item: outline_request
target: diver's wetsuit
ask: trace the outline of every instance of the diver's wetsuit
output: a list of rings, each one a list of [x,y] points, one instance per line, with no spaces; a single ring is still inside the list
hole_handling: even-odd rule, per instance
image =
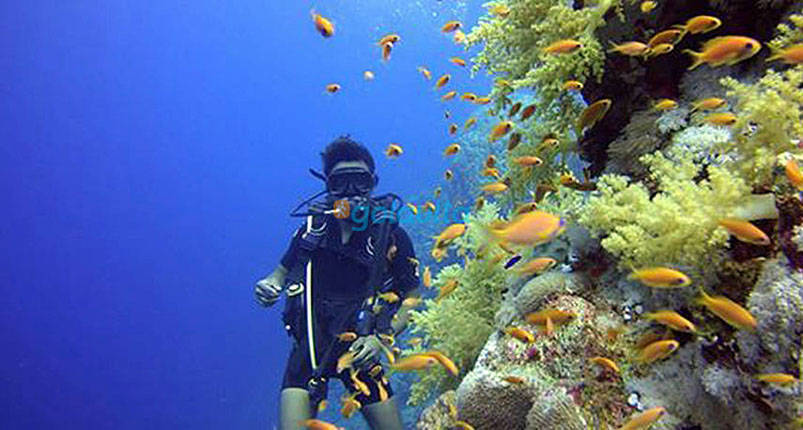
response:
[[[325,350],[337,334],[348,331],[355,331],[358,312],[363,301],[373,293],[366,284],[370,268],[356,256],[365,251],[369,235],[368,231],[354,231],[346,244],[342,245],[340,224],[333,217],[328,216],[323,246],[317,247],[311,254],[313,287],[312,296],[314,321],[313,325],[317,363],[321,360]],[[306,317],[304,312],[285,312],[285,322],[294,340],[292,349],[285,370],[282,389],[293,387],[307,389],[307,383],[312,374],[306,331]],[[402,299],[419,285],[417,267],[410,258],[415,258],[413,246],[406,232],[396,224],[391,232],[390,243],[396,246],[397,250],[388,267],[385,279],[392,278],[390,290],[396,292]],[[348,369],[335,376],[337,358],[348,350],[351,342],[335,342],[324,376],[340,378],[349,393],[357,392],[351,380]],[[371,393],[370,398],[361,393],[355,398],[363,405],[380,401],[376,381],[382,381],[383,372],[372,378],[360,372],[360,380],[368,384]],[[296,233],[281,262],[284,267],[291,268],[298,264],[299,240],[306,229],[303,225]],[[393,393],[387,383],[384,387],[390,397]]]

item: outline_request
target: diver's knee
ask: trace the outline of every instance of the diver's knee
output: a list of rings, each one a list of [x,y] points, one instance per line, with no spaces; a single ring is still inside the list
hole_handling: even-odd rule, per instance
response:
[[[300,388],[291,388],[282,389],[280,397],[280,418],[281,430],[290,430],[301,429],[299,422],[311,418],[309,402],[309,394],[307,390]]]
[[[368,422],[370,427],[375,430],[403,430],[400,413],[395,401],[395,396],[391,396],[385,400],[366,405],[361,408],[361,411]]]

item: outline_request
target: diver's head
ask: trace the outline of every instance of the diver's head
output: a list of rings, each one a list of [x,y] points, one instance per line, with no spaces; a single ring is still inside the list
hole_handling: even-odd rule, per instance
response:
[[[326,182],[327,191],[332,198],[339,199],[354,197],[369,197],[379,179],[374,172],[374,160],[369,151],[362,145],[352,140],[347,136],[342,136],[329,144],[321,154]]]

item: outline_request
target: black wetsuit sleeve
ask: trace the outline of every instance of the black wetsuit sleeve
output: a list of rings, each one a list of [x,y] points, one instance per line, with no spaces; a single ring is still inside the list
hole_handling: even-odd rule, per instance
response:
[[[288,270],[295,265],[298,257],[298,249],[299,251],[298,241],[301,237],[305,231],[305,225],[301,225],[295,232],[285,253],[280,261],[281,265]]]
[[[393,290],[399,292],[401,297],[405,296],[419,286],[419,277],[413,244],[406,232],[403,228],[397,227],[394,232],[395,244],[397,249],[396,254],[391,264],[391,272],[394,280]]]

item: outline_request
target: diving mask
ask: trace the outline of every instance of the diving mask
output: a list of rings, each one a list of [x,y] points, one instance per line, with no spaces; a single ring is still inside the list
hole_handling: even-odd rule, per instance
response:
[[[376,176],[370,171],[360,167],[346,167],[333,170],[326,178],[327,191],[332,195],[340,198],[352,196],[368,196],[371,192],[376,184],[377,180]]]

